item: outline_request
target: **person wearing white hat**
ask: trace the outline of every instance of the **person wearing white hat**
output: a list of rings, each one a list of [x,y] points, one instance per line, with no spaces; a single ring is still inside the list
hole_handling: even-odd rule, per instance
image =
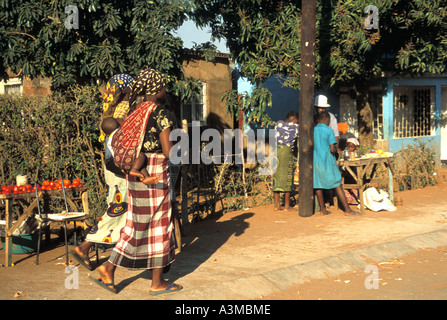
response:
[[[328,108],[330,108],[330,104],[328,102],[328,98],[324,95],[319,95],[315,97],[315,100],[314,105],[316,109],[318,114],[324,111],[328,111]],[[331,128],[334,132],[335,137],[337,142],[336,146],[336,150],[339,150],[339,136],[338,123],[336,118],[335,115],[330,112],[328,112],[330,116],[330,121],[329,128]]]

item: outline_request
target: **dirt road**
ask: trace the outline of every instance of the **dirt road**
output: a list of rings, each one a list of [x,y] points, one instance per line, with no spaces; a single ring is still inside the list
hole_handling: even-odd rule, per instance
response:
[[[402,239],[439,231],[443,238],[447,230],[447,182],[434,187],[402,192],[403,205],[394,212],[368,212],[362,217],[345,217],[339,210],[327,216],[300,217],[297,211],[275,212],[272,205],[254,208],[244,211],[233,212],[210,220],[192,224],[185,228],[184,246],[166,277],[184,286],[183,291],[155,298],[164,300],[243,299],[259,299],[265,297],[272,299],[380,299],[394,296],[386,291],[394,288],[403,295],[394,298],[411,299],[423,295],[428,299],[438,297],[443,291],[447,280],[443,270],[431,269],[426,267],[441,266],[444,260],[443,249],[439,249],[438,254],[426,259],[422,256],[408,257],[391,257],[386,247],[381,249],[386,257],[370,263],[374,265],[396,259],[401,260],[405,264],[394,265],[381,264],[379,270],[379,289],[364,290],[366,274],[361,270],[342,270],[338,274],[327,274],[317,269],[308,277],[310,282],[295,286],[296,274],[286,273],[292,270],[299,270],[301,265],[323,266],[317,261],[329,257],[339,258],[344,255],[369,247],[391,242],[398,242]],[[0,267],[0,299],[33,299],[38,300],[69,299],[104,299],[108,300],[143,299],[155,299],[147,294],[150,285],[151,271],[134,271],[118,267],[115,281],[120,293],[115,296],[89,281],[89,274],[97,275],[97,271],[91,272],[77,265],[79,285],[76,289],[67,288],[66,281],[71,274],[66,272],[63,246],[56,248],[45,248],[40,257],[41,264],[35,266],[35,255],[13,255],[14,266],[10,268]],[[424,292],[414,289],[404,290],[397,286],[418,283],[416,278],[411,278],[411,272],[420,279],[429,278],[425,271],[437,274]],[[109,252],[99,254],[102,262],[107,259]],[[0,264],[4,264],[4,251],[0,249]],[[430,297],[429,293],[439,289],[439,294]],[[412,254],[413,247],[402,244]],[[24,296],[13,298],[19,290]],[[331,273],[338,272],[340,269],[331,269]],[[420,254],[437,254],[428,251]],[[433,263],[424,263],[425,259]],[[388,275],[388,271],[396,272]]]
[[[420,250],[415,254],[408,255],[400,258],[381,262],[375,265],[377,269],[358,270],[325,279],[314,280],[302,285],[295,285],[288,290],[257,298],[261,300],[443,300],[447,299],[447,247]]]

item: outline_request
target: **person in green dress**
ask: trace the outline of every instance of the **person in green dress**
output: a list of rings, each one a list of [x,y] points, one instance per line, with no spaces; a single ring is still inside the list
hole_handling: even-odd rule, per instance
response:
[[[276,157],[277,163],[276,169],[273,175],[274,211],[281,210],[287,211],[291,209],[290,204],[290,194],[294,187],[293,181],[295,165],[296,161],[292,149],[296,142],[299,132],[299,116],[297,111],[290,111],[287,115],[285,121],[279,120],[275,127],[276,131],[277,149]],[[284,207],[280,207],[280,193],[284,192]]]

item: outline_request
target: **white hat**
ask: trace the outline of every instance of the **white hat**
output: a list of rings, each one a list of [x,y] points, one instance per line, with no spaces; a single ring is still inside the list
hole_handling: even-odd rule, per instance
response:
[[[347,143],[349,143],[349,142],[354,144],[355,146],[359,146],[359,141],[357,139],[353,138],[349,138],[348,140],[347,138]]]
[[[315,107],[326,108],[330,107],[330,104],[328,104],[328,100],[326,96],[324,95],[319,95],[315,97],[315,101],[314,105]]]

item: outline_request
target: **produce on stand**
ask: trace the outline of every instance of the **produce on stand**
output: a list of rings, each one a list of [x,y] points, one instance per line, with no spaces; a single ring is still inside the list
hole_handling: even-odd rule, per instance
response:
[[[72,180],[66,179],[60,179],[56,182],[47,180],[44,180],[41,184],[37,184],[34,186],[30,184],[23,186],[3,185],[1,188],[0,193],[5,194],[12,194],[30,192],[35,192],[36,187],[38,191],[45,190],[49,190],[62,189],[62,182],[65,188],[79,187],[83,185],[79,177]]]

